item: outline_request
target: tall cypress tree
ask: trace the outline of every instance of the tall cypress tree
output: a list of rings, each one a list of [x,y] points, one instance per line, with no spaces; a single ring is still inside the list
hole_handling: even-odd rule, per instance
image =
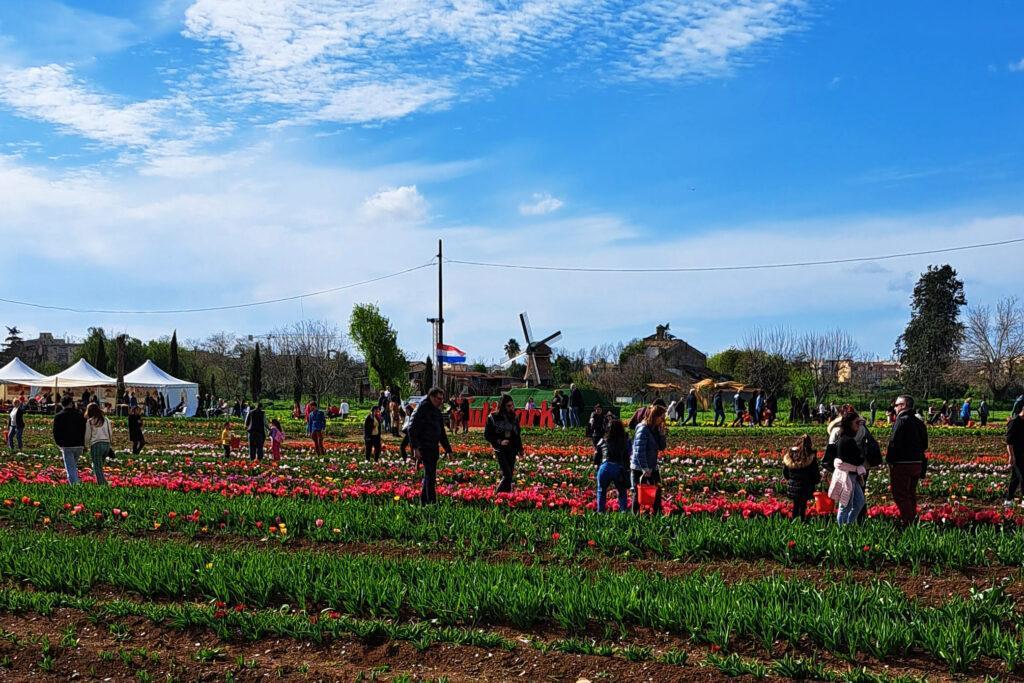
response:
[[[101,372],[106,373],[108,372],[108,359],[106,346],[107,341],[101,328],[98,335],[98,342],[95,356],[93,360],[94,367]]]
[[[303,374],[303,370],[300,356],[296,355],[295,357],[293,383],[293,397],[295,405],[301,405],[304,381]]]
[[[960,321],[960,310],[966,303],[962,281],[950,264],[939,267],[931,266],[921,276],[914,288],[911,303],[912,314],[904,333],[897,339],[895,353],[902,365],[902,380],[907,389],[926,400],[944,385],[948,371],[958,356],[964,333],[964,326]]]
[[[260,400],[260,396],[262,392],[262,368],[260,350],[260,345],[257,341],[251,363],[250,374],[250,386],[252,399],[255,403]]]
[[[211,370],[209,383],[211,399],[216,401],[217,397],[216,384],[216,379],[215,374]],[[210,406],[211,408],[214,406]]]
[[[174,330],[171,337],[169,355],[170,355],[168,372],[175,377],[179,377],[180,373],[179,361],[178,344],[176,334],[176,330]]]
[[[125,370],[126,340],[127,335],[121,334],[116,337],[116,386],[118,404],[122,404],[126,403],[126,393],[124,379]]]

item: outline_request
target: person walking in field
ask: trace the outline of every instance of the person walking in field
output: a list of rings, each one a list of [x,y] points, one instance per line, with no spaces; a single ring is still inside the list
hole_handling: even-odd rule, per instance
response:
[[[309,422],[308,425],[309,432],[314,445],[314,451],[316,455],[325,455],[324,440],[324,435],[327,423],[324,411],[320,409],[317,402],[313,401],[311,404],[312,409],[308,417]]]
[[[887,449],[886,460],[889,465],[892,495],[900,513],[900,521],[903,526],[911,524],[917,516],[917,504],[916,491],[919,480],[924,476],[927,466],[926,453],[928,446],[927,426],[914,413],[914,402],[912,397],[904,395],[898,397],[894,405],[896,415]]]
[[[257,460],[262,461],[264,454],[265,442],[267,433],[265,415],[261,403],[256,403],[255,407],[252,408],[246,417],[244,423],[247,434],[249,455],[250,460]]]
[[[7,444],[11,451],[15,451],[15,440],[17,443],[17,449],[20,451],[23,447],[23,434],[25,427],[24,415],[25,409],[25,404],[21,398],[17,398],[13,402],[12,408],[9,415],[10,420],[8,433]]]
[[[281,457],[281,451],[282,445],[285,439],[285,434],[279,420],[275,418],[271,420],[270,437],[272,460],[276,462],[280,461]]]
[[[719,389],[714,395],[712,403],[714,412],[714,426],[717,427],[726,425],[726,414],[724,404],[723,392]]]
[[[77,460],[83,453],[85,442],[86,421],[84,416],[75,405],[74,398],[66,394],[61,401],[62,410],[54,416],[52,431],[54,440],[61,452],[69,484],[79,484],[80,480],[78,473]]]
[[[978,414],[980,422],[980,426],[985,427],[987,424],[989,416],[989,408],[987,404],[987,400],[983,398],[978,408]]]
[[[1024,494],[1024,406],[1020,411],[1008,421],[1005,441],[1008,458],[1008,464],[1010,472],[1010,478],[1004,502],[1004,506],[1008,508],[1012,506],[1018,493]]]
[[[128,425],[129,439],[132,445],[131,451],[133,455],[138,455],[143,449],[145,445],[145,440],[143,430],[143,421],[141,408],[137,405],[130,409],[127,423]]]
[[[821,480],[821,473],[816,451],[814,450],[810,436],[805,433],[785,454],[783,458],[783,476],[787,482],[787,492],[793,503],[792,518],[805,521],[807,506]]]
[[[97,484],[106,485],[103,469],[104,460],[113,452],[112,424],[98,404],[90,403],[86,412],[86,422],[84,443],[86,447],[90,449],[91,465]]]
[[[608,419],[612,414],[606,413],[600,403],[596,404],[588,421],[586,429],[586,433],[590,438],[595,450],[594,464],[599,465],[599,459],[597,455],[597,443],[602,439],[605,432]]]
[[[501,473],[501,478],[495,490],[495,494],[511,492],[514,479],[514,469],[516,460],[523,450],[520,425],[516,417],[514,401],[510,395],[503,393],[496,410],[489,415],[485,427],[484,434],[485,438],[491,445]]]
[[[581,391],[574,383],[570,385],[569,406],[569,417],[570,427],[581,427],[581,414],[584,408],[584,399]]]
[[[972,411],[971,399],[969,396],[962,405],[960,412],[960,420],[961,426],[968,426],[968,422],[971,421]]]
[[[622,421],[617,419],[613,419],[608,422],[607,430],[596,446],[600,459],[600,465],[596,475],[597,485],[597,513],[606,511],[606,498],[610,487],[614,485],[617,492],[618,511],[623,512],[629,511],[628,496],[630,463],[632,451],[632,446]]]
[[[658,487],[653,507],[656,514],[661,513],[661,480],[658,462],[658,453],[666,448],[665,407],[653,405],[647,411],[643,420],[637,427],[634,437],[630,463],[631,487],[633,491],[633,511],[637,514],[641,510],[637,493],[639,484],[643,483],[657,485]]]
[[[872,398],[869,404],[870,416],[870,424],[873,428],[876,418],[877,408],[876,399]]]
[[[232,430],[232,426],[230,421],[226,420],[223,424],[220,437],[220,441],[223,451],[224,458],[227,459],[231,457]]]
[[[744,426],[744,415],[746,410],[746,406],[743,398],[739,390],[735,395],[733,400],[735,415],[734,419],[730,426],[733,427]]]
[[[380,460],[382,447],[381,440],[382,425],[381,410],[378,406],[374,406],[370,413],[364,420],[363,427],[363,431],[365,451],[365,458],[367,462]]]
[[[423,505],[436,504],[436,472],[441,448],[443,447],[446,455],[451,456],[452,450],[444,426],[444,419],[440,409],[444,401],[444,390],[434,386],[428,393],[427,398],[418,405],[410,425],[409,434],[414,456],[418,462],[422,463],[424,470],[420,500]]]
[[[685,400],[686,415],[682,425],[691,424],[697,427],[697,410],[698,410],[696,390],[692,388],[689,391]]]

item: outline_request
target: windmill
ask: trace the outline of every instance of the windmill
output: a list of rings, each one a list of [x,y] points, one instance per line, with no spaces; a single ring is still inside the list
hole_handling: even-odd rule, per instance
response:
[[[524,379],[529,386],[550,386],[553,379],[551,367],[551,360],[552,350],[549,344],[561,338],[561,332],[557,331],[541,340],[535,342],[527,314],[523,312],[519,316],[526,343],[525,349],[518,355],[508,359],[502,365],[507,367],[525,356],[527,360]]]

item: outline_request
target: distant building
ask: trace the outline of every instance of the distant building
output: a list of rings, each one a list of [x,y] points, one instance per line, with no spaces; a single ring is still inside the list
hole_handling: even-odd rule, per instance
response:
[[[867,388],[878,388],[888,380],[894,380],[899,376],[901,369],[899,362],[891,360],[856,361],[849,359],[825,361],[835,373],[838,384],[852,383]]]
[[[715,375],[707,370],[707,356],[683,340],[677,338],[669,333],[669,325],[657,325],[655,334],[643,339],[644,351],[647,358],[660,360],[667,371],[690,382],[694,382]]]
[[[20,341],[16,352],[23,362],[31,366],[47,363],[51,363],[62,366],[70,365],[74,355],[82,344],[56,338],[50,332],[41,332],[36,339]]]

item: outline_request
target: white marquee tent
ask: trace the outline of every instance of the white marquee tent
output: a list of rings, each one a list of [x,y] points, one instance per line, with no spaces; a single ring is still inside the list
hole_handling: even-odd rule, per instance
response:
[[[184,397],[186,408],[186,415],[194,417],[198,408],[198,384],[178,379],[165,372],[150,360],[146,360],[141,366],[124,377],[125,387],[136,388],[155,389],[162,394],[169,409],[178,405]]]
[[[3,398],[7,398],[7,391],[8,385],[18,385],[28,387],[30,381],[45,377],[31,368],[18,358],[16,357],[0,369],[0,388]]]
[[[73,365],[57,374],[46,377],[40,377],[26,383],[30,386],[58,389],[69,388],[102,387],[116,387],[116,380],[99,371],[84,359],[80,359]]]

